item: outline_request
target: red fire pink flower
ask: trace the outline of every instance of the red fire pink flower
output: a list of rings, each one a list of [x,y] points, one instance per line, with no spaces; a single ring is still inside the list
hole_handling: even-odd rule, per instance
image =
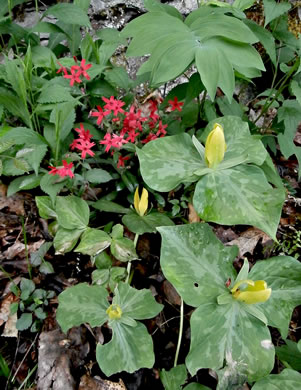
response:
[[[169,103],[171,107],[171,111],[178,110],[180,113],[182,110],[182,106],[185,104],[182,102],[178,102],[178,98],[176,97],[172,100],[168,100],[168,104]]]
[[[90,141],[90,140],[93,135],[91,134],[90,133],[88,129],[86,130],[85,131],[84,127],[82,123],[80,123],[80,128],[75,128],[75,130],[78,134],[79,132],[79,138],[80,138],[86,141]]]
[[[125,167],[125,163],[124,162],[130,159],[130,156],[123,157],[120,155],[118,159],[117,168],[124,167]]]
[[[62,167],[56,167],[50,166],[48,167],[52,170],[49,173],[49,174],[54,175],[58,174],[61,178],[68,176],[71,178],[75,177],[74,176],[74,174],[71,169],[73,167],[73,163],[72,162],[68,164],[66,160],[64,160],[62,161],[63,165]]]
[[[83,81],[79,78],[81,74],[81,71],[76,71],[75,67],[73,65],[71,68],[71,73],[70,75],[66,74],[62,77],[69,79],[70,79],[70,86],[73,86],[75,82],[80,83]]]
[[[86,61],[85,59],[82,59],[80,65],[81,66],[75,65],[72,68],[79,71],[81,73],[79,74],[83,76],[88,80],[90,80],[90,76],[89,75],[86,71],[92,67],[92,64],[89,64],[85,65]],[[76,63],[77,61],[76,56],[74,59]]]
[[[97,125],[100,125],[104,117],[110,114],[110,112],[108,111],[103,111],[102,107],[101,106],[97,106],[97,108],[98,112],[90,112],[90,116],[95,117],[97,117]]]
[[[119,100],[115,100],[114,96],[111,96],[110,99],[108,99],[104,97],[102,97],[102,100],[106,103],[104,107],[106,109],[110,111],[113,111],[114,116],[115,116],[119,113],[124,113],[124,110],[120,107],[122,107],[126,104],[123,101]]]

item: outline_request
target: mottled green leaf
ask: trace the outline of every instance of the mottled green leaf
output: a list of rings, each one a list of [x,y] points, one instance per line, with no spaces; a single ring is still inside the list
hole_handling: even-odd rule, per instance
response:
[[[249,165],[240,165],[230,169],[218,170],[212,172],[202,177],[197,184],[193,199],[193,204],[196,210],[204,220],[226,225],[245,224],[255,226],[260,228],[275,240],[285,195],[283,189],[274,188],[268,183],[262,170],[258,167]]]
[[[40,184],[40,186],[42,190],[43,191],[50,196],[52,202],[55,203],[56,197],[56,196],[65,185],[66,183],[66,179],[62,179],[57,176],[57,175],[53,176],[48,173],[46,173],[42,178]]]
[[[113,256],[117,259],[123,262],[127,262],[133,260],[138,259],[138,258],[134,245],[133,241],[127,238],[123,237],[121,238],[113,238],[112,241],[110,249]]]
[[[122,222],[128,227],[128,229],[134,233],[142,234],[156,232],[156,228],[160,226],[170,226],[174,225],[173,221],[168,217],[162,213],[156,212],[152,212],[149,214],[142,216],[138,215],[135,211],[129,213],[122,218]]]
[[[146,184],[152,188],[159,191],[169,191],[173,189],[182,182],[195,182],[199,177],[193,173],[203,166],[199,154],[191,141],[191,137],[187,134],[180,134],[178,135],[158,139],[150,142],[141,149],[136,148],[140,164],[141,173]]]
[[[57,254],[63,254],[71,251],[75,246],[79,238],[83,232],[85,230],[81,229],[77,229],[75,228],[71,230],[65,229],[62,227],[60,225],[55,235],[53,243]]]
[[[15,179],[11,181],[8,187],[7,194],[7,196],[10,196],[19,191],[23,190],[27,190],[38,187],[40,183],[41,177],[34,174],[23,176],[22,176]]]
[[[175,367],[174,367],[168,371],[167,372],[164,368],[160,373],[160,378],[164,386],[165,390],[180,390],[182,389],[181,385],[185,383],[187,375],[187,371],[185,365],[183,364]]]
[[[87,203],[82,199],[78,197],[74,196],[69,196],[65,197],[59,196],[61,197],[57,197],[56,204],[56,211],[59,225],[67,229],[85,229],[89,222],[89,207]]]
[[[99,200],[91,204],[91,206],[101,211],[117,213],[124,214],[128,213],[131,210],[128,208],[126,208],[114,202],[104,199],[99,199]]]
[[[257,382],[255,384],[252,388],[252,390],[296,390],[301,387],[301,374],[296,371],[288,369],[284,369],[280,374],[273,374],[261,379]]]
[[[51,200],[49,196],[36,196],[35,199],[36,204],[38,208],[40,216],[45,219],[49,219],[52,218],[56,219],[57,217],[57,215],[54,208]]]
[[[109,246],[111,242],[111,238],[108,234],[101,230],[91,228],[87,228],[81,237],[81,240],[74,252],[78,252],[92,256],[94,256]]]
[[[66,333],[71,327],[80,325],[87,322],[93,327],[103,325],[108,319],[106,311],[109,306],[107,299],[108,293],[104,287],[98,286],[90,286],[86,283],[82,283],[68,288],[59,295],[59,305],[56,314],[56,318],[64,333]]]
[[[140,320],[154,317],[163,309],[163,305],[157,303],[150,290],[146,289],[138,290],[128,285],[130,284],[122,282],[118,284],[118,291],[115,290],[115,295],[113,299],[113,303],[120,305],[123,314],[134,319]]]
[[[118,372],[125,371],[131,374],[141,368],[152,368],[155,360],[154,356],[152,339],[147,330],[144,324],[137,322],[135,327],[128,326],[117,321],[113,321],[111,325],[113,333],[111,341],[109,343],[102,345],[98,344],[96,348],[96,359],[102,371],[108,376]]]
[[[256,262],[249,275],[250,279],[258,279],[264,275],[264,279],[272,290],[272,294],[270,298],[265,304],[261,304],[260,307],[261,311],[265,314],[268,319],[269,325],[273,326],[279,329],[283,338],[286,338],[288,331],[289,324],[293,310],[297,306],[301,304],[301,263],[292,257],[286,256],[279,256],[265,260]]]
[[[217,296],[227,292],[225,284],[228,279],[234,280],[236,276],[232,263],[237,253],[237,247],[224,247],[220,241],[216,238],[209,225],[205,224],[194,223],[194,224],[170,227],[160,227],[157,229],[160,233],[162,237],[161,254],[161,265],[163,272],[166,277],[174,286],[187,304],[197,307],[202,303],[216,301]]]
[[[234,299],[226,285],[227,280],[235,281],[236,273],[232,265],[237,252],[237,247],[228,248],[223,246],[213,233],[207,224],[196,224],[157,228],[162,236],[161,259],[161,265],[164,275],[171,282],[187,304],[198,307],[191,317],[191,342],[190,351],[186,360],[186,366],[193,376],[199,368],[210,368],[216,370],[231,364],[241,373],[248,376],[249,380],[254,380],[268,374],[272,369],[274,362],[274,350],[268,328],[254,316],[250,314],[247,305]],[[217,297],[222,294],[229,294],[229,299],[227,303],[217,304]],[[260,280],[265,276],[261,275]]]
[[[16,326],[17,330],[22,331],[27,329],[31,326],[32,322],[32,313],[22,313],[22,314],[18,320],[17,319]]]

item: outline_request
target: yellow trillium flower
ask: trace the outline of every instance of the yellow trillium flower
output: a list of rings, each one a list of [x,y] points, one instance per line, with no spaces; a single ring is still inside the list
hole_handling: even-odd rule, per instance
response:
[[[207,164],[209,168],[216,168],[219,163],[223,160],[226,149],[226,145],[224,135],[223,127],[217,123],[215,123],[213,129],[207,137],[205,145],[205,159]]]
[[[106,312],[110,319],[114,319],[113,320],[121,318],[122,314],[122,311],[119,305],[115,304],[111,304],[113,305],[110,305]]]
[[[255,281],[251,280],[241,280],[235,284],[231,290],[232,296],[236,299],[240,301],[244,302],[248,304],[252,304],[261,303],[267,301],[270,297],[272,290],[271,288],[267,288],[267,283],[263,280],[259,280]],[[248,286],[240,291],[239,287],[244,284]]]
[[[148,206],[148,191],[144,188],[143,188],[141,196],[141,199],[139,196],[138,188],[137,186],[134,196],[134,205],[135,209],[140,216],[144,216],[147,210]]]

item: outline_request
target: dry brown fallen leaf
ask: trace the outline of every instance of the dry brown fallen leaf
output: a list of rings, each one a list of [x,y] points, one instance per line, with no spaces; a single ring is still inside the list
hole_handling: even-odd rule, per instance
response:
[[[16,312],[15,314],[9,315],[8,320],[7,320],[3,331],[2,334],[3,337],[13,337],[17,338],[18,336],[18,331],[16,327],[17,319],[18,319],[17,314]]]
[[[108,381],[110,380],[104,380],[99,377],[96,377],[92,378],[87,375],[85,375],[81,377],[81,379],[80,384],[78,390],[127,390],[123,382],[120,378],[119,383]]]
[[[10,260],[13,259],[18,256],[18,257],[22,258],[26,256],[25,245],[19,241],[17,241],[12,245],[4,252],[1,254],[0,252],[0,259]],[[28,252],[29,254],[38,250],[40,247],[45,241],[46,240],[42,239],[38,241],[27,245]]]
[[[260,230],[256,228],[250,228],[245,231],[237,238],[231,241],[226,243],[227,246],[237,245],[239,249],[239,258],[243,258],[244,254],[249,253],[252,255],[255,248],[260,240],[262,240],[263,245],[270,241],[272,242],[272,240],[267,234]]]
[[[191,203],[188,203],[189,213],[188,217],[189,223],[193,223],[200,222],[200,218],[195,209]]]
[[[10,315],[10,307],[13,302],[16,301],[16,298],[14,294],[13,293],[9,293],[2,299],[0,309],[0,326],[7,321]]]

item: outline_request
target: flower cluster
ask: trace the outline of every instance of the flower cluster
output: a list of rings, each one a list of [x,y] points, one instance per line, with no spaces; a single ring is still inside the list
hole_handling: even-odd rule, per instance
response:
[[[91,68],[92,64],[87,64],[86,66],[86,60],[84,59],[81,60],[80,65],[78,65],[78,61],[76,57],[73,57],[76,64],[76,65],[71,66],[70,70],[70,74],[68,74],[68,72],[67,68],[59,63],[60,67],[57,72],[58,73],[64,72],[63,73],[63,77],[67,79],[70,79],[70,86],[73,86],[75,82],[76,83],[80,83],[83,81],[79,78],[82,76],[85,77],[88,81],[90,80],[90,76],[87,72],[87,70]]]
[[[56,167],[52,166],[49,166],[50,170],[51,169],[49,173],[51,175],[58,175],[62,178],[68,176],[71,178],[75,177],[74,176],[74,174],[71,169],[73,167],[73,163],[72,162],[68,164],[69,163],[65,160],[62,161],[63,165],[63,166]]]
[[[98,142],[105,147],[105,152],[111,152],[111,155],[118,151],[116,158],[117,164],[117,168],[125,167],[125,162],[130,159],[130,155],[122,156],[120,150],[124,144],[140,142],[144,144],[160,137],[164,137],[167,133],[167,124],[163,124],[159,116],[158,105],[161,101],[150,100],[146,103],[147,114],[142,115],[142,110],[137,108],[133,104],[126,112],[123,108],[126,102],[116,99],[113,95],[110,98],[102,97],[104,103],[103,107],[97,105],[95,110],[90,111],[89,116],[97,118],[96,123],[103,128],[107,128],[108,130],[103,139]],[[91,149],[95,146],[95,142],[91,142],[92,135],[89,130],[84,128],[84,124],[80,123],[80,127],[74,130],[79,134],[70,145],[71,151],[76,150],[81,153],[81,158],[85,159],[88,155],[92,157],[96,154]],[[91,67],[91,64],[85,65],[85,60],[82,60],[80,66],[76,65],[71,67],[71,75],[68,75],[66,68],[62,66],[57,72],[64,72],[64,77],[71,79],[70,86],[77,82],[82,82],[79,78],[81,75],[89,79],[89,75],[85,71]],[[59,167],[49,166],[51,175],[58,175],[62,178],[68,176],[73,178],[74,174],[71,169],[74,166],[72,162],[68,164],[66,160],[63,160],[63,166]],[[183,104],[178,102],[177,98],[169,101],[171,111],[176,109],[180,111]]]
[[[72,143],[70,145],[71,150],[77,149],[77,150],[81,151],[81,155],[82,159],[85,159],[87,154],[92,157],[96,154],[90,149],[96,144],[94,142],[90,142],[90,140],[93,135],[90,134],[89,130],[85,130],[83,125],[81,122],[80,127],[81,128],[76,128],[75,131],[79,133],[79,134],[78,138],[74,139]]]

